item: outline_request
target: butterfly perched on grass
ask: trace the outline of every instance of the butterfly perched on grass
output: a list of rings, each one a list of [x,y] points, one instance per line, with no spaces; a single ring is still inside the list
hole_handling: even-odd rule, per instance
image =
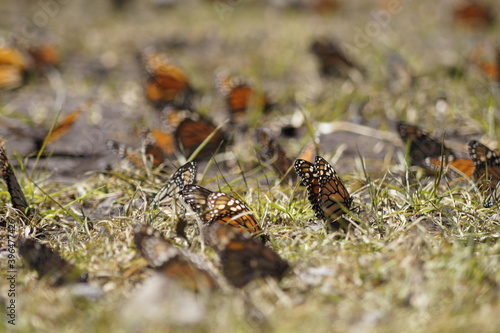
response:
[[[239,230],[226,225],[216,223],[205,227],[204,231],[205,239],[210,246],[215,249],[219,256],[222,266],[223,273],[229,283],[236,287],[241,288],[256,279],[269,277],[281,280],[289,269],[289,263],[283,259],[272,249],[266,246],[260,241],[252,238],[250,234],[240,232]]]
[[[409,145],[409,150],[410,164],[420,166],[432,170],[436,170],[442,166],[450,169],[469,178],[472,176],[473,166],[473,161],[469,159],[457,158],[453,151],[440,142],[426,134],[420,127],[414,125],[410,125],[400,121],[397,126],[399,135],[403,141]]]
[[[13,207],[19,210],[24,213],[28,213],[29,205],[10,164],[6,154],[5,148],[3,142],[0,142],[0,175],[6,183],[8,191],[11,197],[11,202]]]
[[[500,176],[500,157],[495,152],[479,142],[480,141],[472,140],[468,143],[469,154],[474,164],[473,179],[477,182],[479,189],[487,195],[484,205],[486,207],[490,207],[498,203],[500,196],[499,190]]]
[[[195,158],[197,160],[209,159],[220,150],[224,148],[228,140],[226,133],[219,129],[208,120],[204,119],[195,120],[188,118],[179,123],[174,135],[178,149],[188,159],[195,151],[199,150]]]
[[[258,221],[247,206],[239,200],[223,192],[213,192],[203,187],[196,185],[185,185],[181,192],[184,200],[198,216],[203,222],[210,225],[216,223],[230,226],[242,232],[247,233],[254,234],[262,232],[261,228]]]
[[[281,179],[292,180],[294,183],[297,179],[297,174],[292,171],[293,167],[293,162],[287,155],[284,150],[270,130],[264,129],[257,129],[255,132],[256,139],[260,146],[259,155],[263,161],[270,163],[273,168]],[[317,140],[315,139],[310,142],[300,154],[299,158],[311,162],[316,154],[317,153],[316,148]]]
[[[294,164],[295,170],[300,177],[304,186],[306,186],[308,197],[317,218],[323,220],[328,223],[329,227],[334,230],[343,229],[348,229],[348,222],[342,218],[346,210],[350,210],[353,200],[342,181],[334,169],[325,159],[320,156],[316,156],[314,164],[301,159],[297,159]]]
[[[32,238],[21,238],[18,242],[19,253],[31,269],[37,271],[39,279],[47,281],[51,286],[59,286],[70,283],[82,282],[86,282],[87,278],[87,274],[82,272],[72,264],[67,261],[52,249],[46,245]]]
[[[147,51],[142,57],[143,64],[148,76],[146,80],[144,88],[147,99],[154,105],[160,109],[168,105],[175,105],[183,107],[190,105],[192,96],[194,91],[186,75],[183,70],[176,66],[163,54],[153,51]]]
[[[226,76],[221,72],[216,79],[216,84],[220,92],[225,98],[227,108],[231,117],[232,123],[241,123],[246,117],[249,107],[254,106],[259,112],[268,113],[274,105],[266,94],[259,94],[251,85],[240,78]]]
[[[140,131],[141,143],[141,148],[137,149],[118,142],[113,140],[108,140],[106,144],[110,150],[119,156],[127,160],[138,168],[144,168],[144,162],[151,162],[152,167],[158,167],[164,164],[168,158],[175,153],[174,136],[169,133],[161,130],[144,128]]]
[[[209,271],[208,266],[201,257],[198,257],[173,245],[163,237],[159,231],[150,226],[143,225],[137,227],[134,231],[134,241],[137,248],[153,269],[159,273],[178,282],[185,287],[194,291],[209,291],[218,289],[218,284],[213,273]]]
[[[196,162],[192,161],[185,164],[178,169],[156,195],[152,202],[155,207],[163,207],[171,210],[178,209],[175,213],[182,219],[184,215],[185,210],[182,205],[177,205],[174,209],[173,205],[180,196],[180,191],[187,185],[195,184],[198,167]]]

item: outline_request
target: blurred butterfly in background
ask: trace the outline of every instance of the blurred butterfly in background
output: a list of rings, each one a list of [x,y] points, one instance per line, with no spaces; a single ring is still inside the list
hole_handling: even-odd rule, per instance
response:
[[[168,105],[175,105],[183,107],[189,107],[194,90],[193,90],[187,77],[183,71],[169,61],[165,55],[152,51],[146,51],[142,57],[143,65],[148,75],[145,85],[145,92],[147,99],[157,107],[162,108]]]
[[[140,133],[141,141],[141,148],[137,149],[118,142],[113,140],[108,140],[106,144],[110,150],[119,156],[127,160],[138,168],[145,168],[144,162],[150,162],[153,167],[159,167],[165,164],[169,157],[175,153],[175,148],[173,135],[169,133],[156,129],[151,129],[143,128]]]
[[[324,77],[336,77],[347,78],[351,76],[351,71],[355,70],[364,75],[365,70],[360,66],[356,64],[346,56],[338,44],[332,40],[322,39],[318,39],[311,44],[310,50],[316,57],[319,63],[320,74]]]
[[[465,0],[460,3],[456,7],[453,12],[453,18],[456,24],[466,26],[472,28],[483,28],[492,25],[496,19],[494,13],[495,11],[489,6],[487,4],[476,1],[469,0]]]
[[[442,166],[450,169],[461,175],[471,178],[474,166],[472,160],[468,159],[457,158],[452,150],[428,135],[419,127],[414,125],[410,125],[400,121],[397,126],[398,128],[398,132],[403,142],[409,142],[409,148],[410,164],[426,168],[432,170],[436,170]]]
[[[293,168],[293,162],[286,154],[284,150],[277,141],[277,139],[269,129],[257,129],[255,133],[257,141],[261,147],[259,154],[262,160],[271,164],[278,176],[282,179],[290,180],[294,182],[297,180],[297,174],[291,171]],[[302,152],[299,158],[311,162],[316,154],[317,153],[316,148],[317,140],[313,139],[305,148]]]
[[[21,238],[18,242],[19,253],[29,267],[37,272],[39,280],[44,280],[52,286],[59,286],[70,283],[82,282],[86,282],[87,278],[87,274],[83,273],[72,264],[64,259],[52,249],[46,245],[41,243],[34,239],[30,238]]]
[[[0,90],[9,90],[14,89],[20,87],[24,83],[26,76],[27,65],[25,57],[17,49],[8,47],[0,47]]]
[[[487,197],[483,205],[488,208],[498,203],[500,193],[498,191],[498,186],[500,179],[500,157],[493,151],[476,140],[471,140],[468,144],[469,154],[474,164],[473,178],[478,185],[479,190],[487,195]]]
[[[216,80],[216,84],[221,94],[225,97],[227,108],[230,114],[232,123],[241,123],[246,117],[249,107],[254,106],[259,112],[268,113],[274,105],[266,94],[258,94],[253,87],[240,78],[224,76],[226,75],[223,73],[218,73]]]
[[[177,128],[174,135],[176,139],[176,143],[179,150],[187,159],[204,143],[203,147],[193,159],[200,160],[209,159],[220,150],[224,148],[227,142],[227,136],[221,129],[217,129],[210,121],[202,119],[198,120],[193,120],[188,118],[182,121]],[[213,135],[209,140],[205,142],[212,133]]]
[[[202,291],[210,291],[218,289],[218,284],[214,277],[214,274],[210,272],[208,264],[200,257],[177,248],[164,238],[159,231],[150,226],[143,225],[137,226],[134,232],[134,240],[136,247],[152,268],[159,273],[178,282],[185,287],[191,290],[199,292]]]
[[[320,156],[316,156],[314,164],[302,159],[297,159],[294,164],[295,170],[302,180],[302,184],[307,187],[308,197],[317,218],[326,221],[332,230],[337,230],[340,228],[347,230],[349,222],[342,218],[346,210],[350,210],[353,200],[337,173],[329,163]]]
[[[45,144],[47,146],[57,141],[69,132],[73,127],[75,123],[80,117],[86,111],[93,105],[94,101],[93,100],[89,100],[80,107],[74,110],[62,118],[52,129],[47,131],[45,135],[42,138],[38,137],[33,138],[35,145],[36,152],[39,152]]]
[[[244,233],[256,234],[263,232],[259,223],[248,207],[241,201],[229,195],[222,192],[213,192],[207,189],[197,185],[185,185],[181,192],[184,200],[198,216],[203,222],[210,225],[215,223],[219,224],[228,225]]]
[[[216,223],[205,227],[204,232],[205,238],[209,246],[215,249],[221,261],[223,274],[230,284],[238,288],[242,288],[253,280],[270,277],[280,281],[290,268],[288,262],[283,259],[272,249],[266,246],[260,241],[252,238],[250,234],[240,232],[236,229],[225,225]]]
[[[427,166],[425,162],[426,158],[437,159],[439,162],[443,156],[445,161],[451,161],[456,158],[453,152],[442,143],[441,143],[427,135],[420,127],[407,124],[403,122],[399,122],[397,125],[398,132],[404,143],[409,144],[409,150],[410,164],[420,166],[425,168]]]
[[[0,141],[0,174],[7,186],[8,191],[11,197],[11,201],[13,208],[17,209],[26,214],[29,214],[28,207],[29,209],[29,205],[10,164],[6,154],[4,143]]]
[[[175,209],[173,205],[179,197],[181,190],[187,185],[195,184],[198,167],[196,162],[188,162],[179,168],[159,191],[153,200],[153,205],[156,207],[160,206],[164,208]],[[178,205],[178,211],[176,212],[182,219],[185,211],[182,205]]]

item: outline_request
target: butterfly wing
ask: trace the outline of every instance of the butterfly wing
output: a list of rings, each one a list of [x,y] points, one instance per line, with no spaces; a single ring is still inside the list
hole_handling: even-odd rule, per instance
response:
[[[191,119],[186,119],[180,123],[175,132],[176,142],[179,150],[183,152],[185,157],[190,157],[197,149],[200,145],[205,144],[201,151],[197,154],[196,159],[207,159],[212,157],[219,149],[223,147],[226,141],[226,134],[220,130],[217,130],[215,126],[206,120],[200,120],[196,121]],[[205,141],[213,133],[215,134],[206,143]]]
[[[184,253],[174,246],[163,237],[159,231],[149,226],[141,226],[135,229],[134,237],[134,241],[141,254],[156,271],[161,273],[168,277],[180,282],[184,286],[194,291],[207,290],[215,290],[219,286],[208,270],[203,269],[199,264],[193,261]]]
[[[11,202],[13,207],[27,214],[29,205],[25,196],[14,173],[10,164],[7,157],[4,145],[0,143],[0,174],[4,180],[7,186],[7,188],[11,197]]]
[[[316,156],[315,163],[315,167],[317,171],[319,182],[318,207],[326,220],[331,223],[336,221],[343,214],[346,209],[349,210],[352,203],[352,199],[343,183],[337,173],[327,161],[320,156]]]
[[[262,231],[257,220],[245,204],[239,200],[227,194],[220,192],[216,192],[209,195],[208,200],[208,208],[210,216],[209,224],[216,223],[232,226],[240,231],[253,234]]]
[[[281,280],[289,268],[289,264],[283,259],[273,250],[265,245],[261,242],[253,238],[247,233],[242,233],[231,227],[219,224],[213,224],[205,229],[206,238],[209,245],[213,247],[219,255],[222,266],[223,273],[229,283],[236,287],[241,288],[256,279],[270,277]]]
[[[208,198],[213,192],[203,187],[196,185],[185,185],[181,192],[182,196],[184,200],[198,216],[204,223],[208,223],[210,219],[210,214],[208,204]]]
[[[156,205],[168,198],[172,198],[187,185],[194,184],[196,179],[197,171],[197,163],[193,161],[194,162],[189,162],[180,167],[172,176],[169,180],[160,190],[155,197],[153,201]]]
[[[452,151],[443,144],[430,137],[422,131],[422,129],[417,126],[410,125],[400,121],[397,126],[399,135],[405,143],[410,141],[410,150],[409,152],[411,165],[417,165],[425,168],[427,166],[425,162],[426,158],[439,158],[443,155],[447,161],[455,160],[455,156]]]
[[[468,144],[469,154],[474,164],[473,179],[479,184],[479,189],[487,194],[487,201],[483,204],[487,207],[490,207],[497,203],[498,199],[496,195],[496,189],[500,179],[500,157],[493,151],[476,140],[471,140]]]
[[[301,159],[297,159],[294,164],[295,171],[301,179],[302,183],[306,187],[308,194],[308,199],[310,202],[317,218],[321,219],[325,219],[322,211],[319,205],[319,198],[320,190],[319,179],[317,171],[314,165],[307,161]]]

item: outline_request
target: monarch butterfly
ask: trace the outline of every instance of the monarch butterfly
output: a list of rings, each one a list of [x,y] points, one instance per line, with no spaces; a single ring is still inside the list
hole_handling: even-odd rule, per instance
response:
[[[202,268],[203,261],[200,257],[196,257],[194,254],[183,251],[173,245],[163,237],[159,231],[149,226],[137,226],[134,232],[134,241],[141,254],[148,262],[153,269],[162,274],[181,283],[184,287],[198,292],[215,290],[219,287],[213,275],[209,270],[207,263]]]
[[[486,193],[487,197],[484,203],[484,207],[490,207],[494,205],[498,202],[499,197],[497,192],[497,188],[500,181],[500,157],[493,151],[476,140],[471,140],[468,144],[469,154],[474,164],[473,178],[478,184],[481,191]]]
[[[257,108],[265,113],[269,112],[274,105],[266,94],[258,95],[251,85],[238,78],[225,77],[221,73],[215,82],[219,90],[226,100],[227,107],[230,113],[232,121],[236,123],[242,122],[250,105],[254,103]]]
[[[170,63],[166,56],[162,54],[154,52],[150,52],[143,55],[143,63],[148,75],[145,85],[145,92],[146,96],[156,107],[161,108],[167,105],[174,104],[182,106],[189,106],[193,90],[187,77],[183,71],[179,68]]]
[[[0,174],[4,180],[7,186],[8,191],[11,197],[11,202],[13,207],[23,212],[24,213],[29,214],[29,205],[16,177],[8,160],[5,149],[4,144],[0,142]]]
[[[397,125],[399,135],[404,142],[410,141],[409,153],[411,165],[417,165],[425,168],[429,165],[425,163],[426,158],[436,159],[440,160],[442,155],[446,161],[452,161],[456,159],[456,157],[453,152],[442,143],[439,142],[425,134],[420,127],[407,124],[403,122],[399,122]]]
[[[41,243],[34,239],[28,238],[21,238],[18,242],[19,253],[29,266],[33,270],[37,271],[39,279],[45,279],[51,286],[59,286],[70,283],[82,282],[86,282],[87,278],[87,274],[83,273],[70,263],[64,259],[47,245]]]
[[[220,192],[213,192],[200,186],[194,185],[185,185],[181,192],[184,200],[199,217],[204,222],[210,225],[216,223],[230,226],[242,232],[251,234],[260,233],[262,230],[257,220],[246,205],[239,200],[227,194]]]
[[[136,168],[144,168],[144,161],[143,156],[151,160],[152,166],[157,167],[161,166],[165,161],[168,156],[174,154],[175,148],[173,143],[174,139],[170,133],[155,129],[150,130],[144,127],[141,131],[141,135],[142,145],[140,150],[131,147],[121,143],[111,140],[107,140],[107,147],[116,154],[132,163]]]
[[[93,100],[89,100],[82,106],[74,110],[67,115],[60,121],[49,131],[46,134],[42,139],[34,137],[36,151],[40,151],[42,148],[45,141],[46,146],[51,144],[58,140],[69,132],[72,128],[77,119],[81,116],[83,112],[88,110],[93,104]]]
[[[215,249],[219,256],[222,266],[223,275],[225,276],[229,283],[238,288],[242,288],[253,280],[262,278],[271,277],[280,281],[290,267],[287,261],[281,258],[276,252],[259,241],[253,238],[247,233],[242,233],[235,229],[225,225],[216,224],[205,227],[204,233],[208,244]]]
[[[311,45],[310,50],[316,57],[319,62],[320,74],[324,77],[349,77],[350,72],[354,69],[363,74],[364,73],[364,69],[350,60],[344,53],[340,47],[336,42],[323,39],[314,41]]]
[[[27,67],[26,60],[23,56],[17,49],[6,47],[0,47],[0,89],[8,90],[14,89],[20,87],[23,83],[26,76],[26,71]]]
[[[320,156],[316,156],[314,164],[301,159],[297,159],[294,164],[295,170],[300,177],[304,186],[306,186],[308,194],[308,198],[313,208],[316,217],[329,223],[329,227],[336,231],[340,228],[347,229],[347,222],[341,218],[345,209],[350,210],[353,200],[337,173],[327,161]]]
[[[463,2],[456,7],[453,13],[454,21],[458,24],[475,28],[479,28],[491,25],[495,20],[494,12],[491,7],[487,6],[486,4],[468,0]]]
[[[199,119],[201,120],[193,120],[188,118],[182,121],[177,128],[175,132],[175,135],[177,146],[187,159],[189,158],[206,139],[213,133],[213,135],[197,155],[195,159],[199,160],[211,158],[218,150],[224,147],[227,141],[226,134],[221,130],[216,128],[212,123],[207,120]]]
[[[290,160],[281,146],[277,141],[276,137],[274,137],[270,131],[265,129],[256,129],[256,137],[258,142],[261,146],[260,154],[262,159],[270,162],[273,167],[280,178],[284,178],[295,182],[297,179],[296,174],[290,171],[293,165],[292,161]],[[314,139],[307,145],[299,157],[301,159],[312,161],[316,153],[316,140]]]
[[[197,162],[188,162],[182,166],[175,172],[167,183],[162,187],[153,200],[153,204],[156,206],[160,204],[167,205],[171,204],[171,201],[176,199],[176,195],[183,189],[185,185],[195,184],[194,183],[196,179],[197,171]]]

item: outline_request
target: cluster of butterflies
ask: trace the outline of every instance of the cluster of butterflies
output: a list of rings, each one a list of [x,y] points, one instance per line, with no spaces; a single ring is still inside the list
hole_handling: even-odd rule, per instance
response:
[[[476,140],[472,140],[468,142],[468,151],[470,159],[458,158],[455,153],[441,142],[429,136],[419,127],[400,122],[398,125],[398,131],[403,141],[408,143],[410,164],[433,170],[444,168],[448,169],[466,178],[472,179],[477,183],[479,190],[486,195],[484,207],[492,207],[498,203],[500,196],[500,158],[495,151],[490,149]]]
[[[192,161],[179,168],[152,201],[155,207],[168,209],[175,214],[178,224],[176,228],[177,234],[187,239],[184,229],[187,223],[185,205],[191,209],[204,226],[201,231],[204,240],[219,256],[224,276],[233,286],[242,287],[257,278],[272,277],[280,280],[289,269],[289,264],[265,243],[270,239],[263,231],[261,225],[251,210],[240,200],[222,192],[215,192],[195,184],[197,172],[197,163]],[[312,141],[294,163],[287,155],[269,130],[256,130],[256,138],[262,143],[261,157],[270,163],[280,178],[295,181],[299,179],[306,188],[309,200],[316,217],[325,222],[331,230],[347,230],[357,222],[345,217],[352,209],[353,199],[334,168],[323,158],[316,154],[316,140]],[[500,157],[492,150],[475,140],[468,142],[470,159],[460,158],[442,142],[428,135],[419,127],[400,122],[397,127],[402,140],[407,143],[410,164],[433,170],[448,169],[461,176],[473,179],[480,190],[486,194],[485,207],[491,207],[499,201]],[[176,247],[150,226],[139,226],[135,231],[135,242],[138,249],[153,268],[171,277],[178,278],[195,290],[216,288],[217,284],[214,273],[199,265],[199,260],[191,260],[194,254]],[[10,193],[13,207],[28,214],[29,206],[9,163],[3,145],[0,150],[0,171]],[[48,274],[41,262],[61,262],[62,258],[35,240],[23,241],[21,254],[26,253],[27,262],[42,276]],[[68,280],[64,273],[53,281],[55,285]],[[73,266],[66,264],[68,273],[75,277]]]
[[[16,48],[3,46],[0,46],[0,90],[11,90],[21,87],[26,81],[28,74],[35,71],[39,72],[58,65],[60,61],[60,55],[56,48],[51,44],[42,44],[35,47],[32,47],[23,52]]]

